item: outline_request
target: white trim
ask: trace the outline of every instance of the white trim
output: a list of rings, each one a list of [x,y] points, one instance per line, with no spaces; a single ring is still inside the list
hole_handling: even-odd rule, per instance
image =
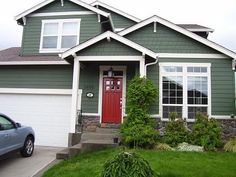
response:
[[[115,32],[119,32],[125,29],[126,28],[115,28]]]
[[[192,32],[214,32],[214,29],[208,29],[208,28],[206,29],[206,28],[198,28],[197,30],[196,28],[185,28],[186,29]],[[184,28],[183,26],[182,28]],[[181,27],[181,26],[180,26]]]
[[[235,120],[235,118],[231,118],[231,116],[229,115],[213,115],[210,117],[217,119],[217,120],[221,120],[222,118],[222,120],[226,119],[230,119]]]
[[[140,61],[142,58],[142,56],[79,56],[79,60],[82,61]]]
[[[65,61],[2,61],[1,60],[0,65],[69,65],[69,63]]]
[[[154,31],[156,34],[157,30],[157,24],[158,23],[154,22]]]
[[[197,54],[181,53],[182,54],[178,53],[158,53],[159,58],[191,58],[189,59],[194,58],[199,58],[208,59],[206,58],[214,59],[218,59],[229,58],[229,57],[223,54]]]
[[[72,95],[72,90],[70,89],[40,89],[24,88],[0,88],[0,94],[31,94],[48,95]]]
[[[40,43],[39,53],[55,53],[62,52],[66,50],[68,50],[68,48],[61,48],[61,41],[63,36],[68,36],[72,35],[75,36],[75,34],[63,34],[62,30],[63,28],[63,24],[67,22],[74,22],[78,24],[78,28],[76,34],[77,38],[76,45],[80,44],[79,43],[80,37],[80,29],[81,19],[78,19],[72,18],[70,19],[58,19],[42,20],[41,30]],[[43,48],[43,37],[45,37],[46,36],[57,36],[57,46],[56,48],[52,48],[48,49]],[[49,35],[44,35],[44,28],[46,23],[58,23],[58,30],[57,34]]]
[[[139,69],[140,77],[145,77],[146,76],[146,72],[145,68],[146,70],[145,63],[145,59],[143,56],[139,63]]]
[[[56,0],[47,0],[45,1],[44,1],[38,4],[27,10],[16,16],[15,15],[15,20],[17,20],[21,19],[21,18],[26,16],[35,11],[45,6],[54,1]],[[79,0],[68,0],[76,4],[86,8],[94,12],[104,16],[107,17],[109,16],[109,13],[107,13],[90,5],[83,2]]]
[[[101,6],[116,13],[121,15],[131,20],[136,22],[140,22],[141,20],[135,17],[124,12],[120,10],[110,6],[104,3],[99,1],[96,1],[90,4],[93,6]]]
[[[162,117],[163,113],[162,107],[164,106],[162,105],[171,106],[182,106],[182,118],[186,118],[188,120],[186,121],[191,121],[193,119],[188,119],[188,108],[189,106],[198,107],[207,107],[208,115],[211,116],[212,107],[211,98],[211,63],[184,63],[178,62],[180,63],[164,62],[160,62],[159,65],[159,90],[160,88],[159,95],[159,114],[160,114],[162,118],[160,119],[164,120],[167,119]],[[208,104],[206,105],[192,105],[187,103],[188,96],[187,95],[187,86],[188,88],[187,81],[187,77],[189,76],[203,76],[207,77],[208,99]],[[181,104],[163,104],[162,101],[162,80],[163,76],[181,76],[183,79],[183,103]],[[181,66],[183,70],[181,71],[183,72],[168,72],[162,72],[161,66],[162,67],[164,66]],[[207,73],[191,73],[187,72],[187,67],[207,67]]]
[[[236,54],[233,52],[211,41],[201,37],[200,36],[189,31],[173,23],[162,18],[157,16],[153,16],[153,17],[147,19],[139,23],[128,28],[118,33],[119,35],[123,36],[140,28],[154,22],[157,22],[172,29],[189,37],[216,50],[226,55],[235,59],[236,59]]]
[[[97,14],[91,11],[70,11],[68,12],[57,12],[41,13],[34,13],[29,15],[28,17],[43,17],[58,16],[62,16],[77,15],[92,15]]]
[[[61,6],[64,6],[64,0],[61,0]]]
[[[122,112],[121,123],[123,123],[123,117],[125,116],[126,100],[126,79],[127,75],[126,72],[127,68],[126,66],[110,65],[108,66],[100,66],[99,69],[99,100],[98,109],[98,113],[100,117],[100,123],[102,123],[102,105],[103,89],[103,73],[104,69],[105,71],[111,68],[112,67],[114,71],[115,70],[123,71],[123,80],[122,97]]]
[[[76,58],[74,58],[73,76],[72,95],[72,99],[71,110],[70,127],[70,133],[75,133],[76,129],[75,128],[77,117],[77,113],[78,107],[81,107],[78,105],[79,91],[78,93],[79,88],[80,72],[80,63],[78,59]]]
[[[87,47],[104,39],[109,37],[114,39],[122,43],[139,51],[145,54],[151,56],[149,57],[157,58],[157,54],[150,50],[141,46],[141,45],[135,43],[117,34],[110,31],[108,31],[104,33],[85,42],[73,48],[68,50],[61,54],[61,58],[63,59]]]
[[[82,115],[85,116],[100,116],[100,114],[98,113],[83,113],[82,111]]]

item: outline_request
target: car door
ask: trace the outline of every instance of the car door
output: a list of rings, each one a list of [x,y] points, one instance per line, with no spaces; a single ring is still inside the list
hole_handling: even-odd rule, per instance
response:
[[[17,133],[17,129],[15,127],[14,123],[6,117],[0,116],[0,128],[1,126],[0,133],[0,155],[4,154],[17,149],[19,145],[19,138]]]

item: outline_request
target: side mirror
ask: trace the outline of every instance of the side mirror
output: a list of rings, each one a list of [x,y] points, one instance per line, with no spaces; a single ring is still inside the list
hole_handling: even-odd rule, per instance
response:
[[[21,124],[20,123],[16,123],[16,128],[20,128],[21,126]]]

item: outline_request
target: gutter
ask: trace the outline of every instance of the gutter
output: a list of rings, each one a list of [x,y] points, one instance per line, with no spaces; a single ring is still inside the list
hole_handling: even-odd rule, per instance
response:
[[[145,65],[145,76],[147,72],[147,67],[153,65],[157,64],[159,60],[159,56],[157,55],[154,62],[149,63]]]

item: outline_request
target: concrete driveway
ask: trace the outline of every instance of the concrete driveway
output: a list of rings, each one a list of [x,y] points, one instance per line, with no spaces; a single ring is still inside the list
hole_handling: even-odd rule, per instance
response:
[[[49,164],[54,161],[56,157],[56,153],[61,150],[61,148],[47,147],[36,146],[35,149],[33,156],[28,158],[22,158],[19,153],[10,155],[10,156],[3,160],[0,160],[0,177],[32,177],[39,172]]]

